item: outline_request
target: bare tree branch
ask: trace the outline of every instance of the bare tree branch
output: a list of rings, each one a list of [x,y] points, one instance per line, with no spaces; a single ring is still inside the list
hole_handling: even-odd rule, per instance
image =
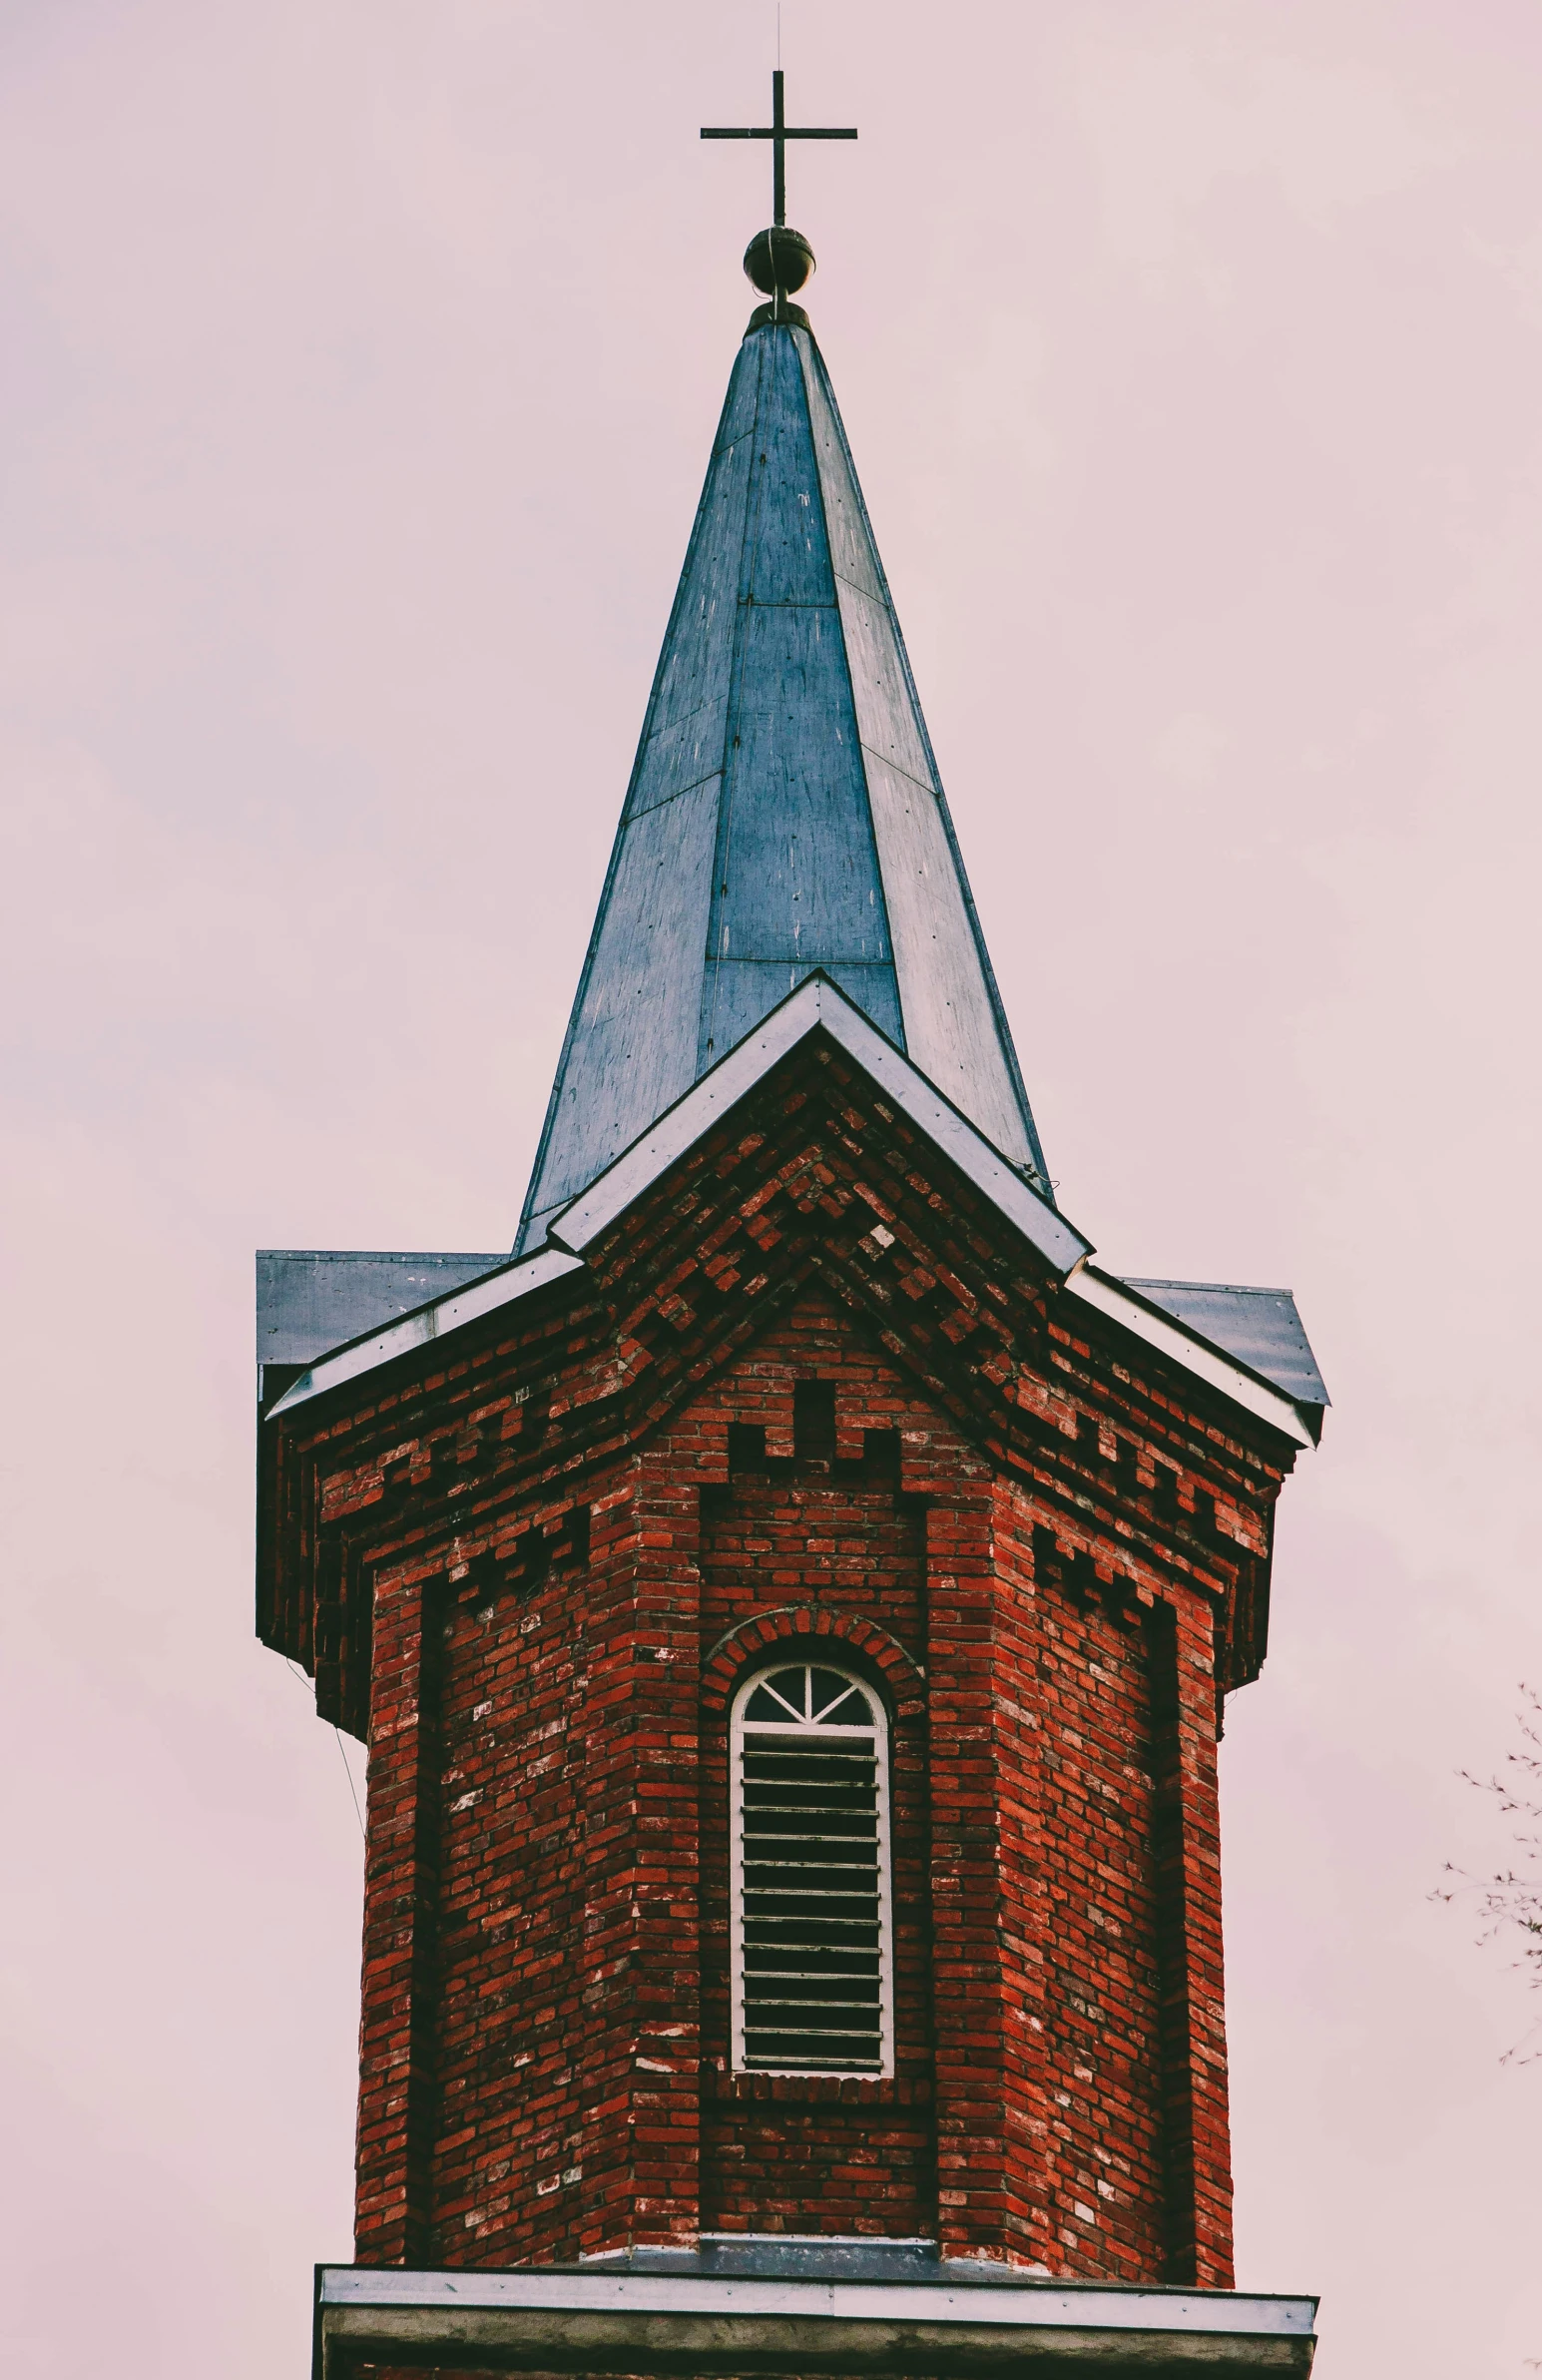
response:
[[[1519,1954],[1511,1964],[1527,1975],[1532,1989],[1542,1989],[1542,1694],[1523,1683],[1520,1688],[1523,1706],[1517,1717],[1522,1744],[1505,1755],[1504,1773],[1484,1780],[1461,1772],[1476,1789],[1494,1796],[1504,1817],[1519,1821],[1513,1831],[1515,1863],[1486,1877],[1475,1877],[1447,1862],[1444,1873],[1455,1881],[1432,1896],[1447,1903],[1476,1895],[1480,1945],[1519,1936]],[[1542,2049],[1525,2048],[1542,2026],[1541,2020],[1506,2054],[1504,2062],[1529,2063],[1542,2056]]]

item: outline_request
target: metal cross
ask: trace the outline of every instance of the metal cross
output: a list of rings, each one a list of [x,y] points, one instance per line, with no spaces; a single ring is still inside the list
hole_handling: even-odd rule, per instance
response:
[[[767,139],[773,142],[773,220],[776,227],[785,226],[785,178],[784,145],[788,140],[855,140],[858,136],[856,129],[800,128],[787,127],[784,122],[783,75],[779,67],[772,74],[772,125],[760,128],[702,128],[701,137],[705,140],[746,140]]]

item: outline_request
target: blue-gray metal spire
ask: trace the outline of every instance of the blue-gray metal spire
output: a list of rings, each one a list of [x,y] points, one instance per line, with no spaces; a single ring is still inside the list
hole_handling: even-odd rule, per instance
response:
[[[948,813],[893,608],[824,363],[801,312],[780,292],[753,317],[732,376],[534,1168],[515,1253],[540,1245],[549,1221],[814,968],[822,968],[997,1147],[1048,1195],[1043,1157]]]

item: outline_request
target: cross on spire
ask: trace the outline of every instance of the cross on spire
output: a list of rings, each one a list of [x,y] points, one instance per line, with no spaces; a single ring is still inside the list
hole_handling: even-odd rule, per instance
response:
[[[785,173],[784,146],[788,140],[855,140],[858,136],[856,128],[790,128],[784,122],[783,72],[778,66],[772,73],[772,123],[770,127],[748,128],[701,128],[703,140],[771,140],[773,144],[773,221],[777,229],[785,226]]]

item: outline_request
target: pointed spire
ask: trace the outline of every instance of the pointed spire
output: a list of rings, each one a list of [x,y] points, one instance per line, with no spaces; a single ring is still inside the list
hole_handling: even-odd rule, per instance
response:
[[[811,971],[820,966],[1013,1163],[1047,1193],[1043,1159],[877,552],[824,363],[800,310],[775,298],[753,318],[733,373],[526,1201],[515,1253],[540,1245],[548,1221]]]

